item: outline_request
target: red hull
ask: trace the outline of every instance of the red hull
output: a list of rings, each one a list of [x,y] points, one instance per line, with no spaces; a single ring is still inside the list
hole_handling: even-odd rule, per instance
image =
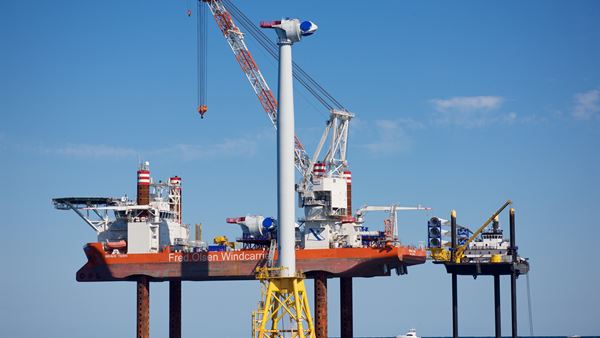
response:
[[[133,254],[113,255],[105,253],[100,243],[90,243],[84,249],[88,262],[77,272],[76,279],[81,282],[132,280],[141,275],[145,275],[156,281],[176,279],[195,281],[224,280],[253,280],[256,267],[266,264],[267,250],[245,250],[225,252],[201,252],[195,253],[165,252],[149,254]],[[400,273],[404,273],[407,266],[421,264],[426,261],[426,252],[422,249],[401,246],[386,248],[352,248],[296,250],[297,268],[308,276],[317,271],[325,272],[332,277],[364,277],[389,276],[392,269],[396,269]]]

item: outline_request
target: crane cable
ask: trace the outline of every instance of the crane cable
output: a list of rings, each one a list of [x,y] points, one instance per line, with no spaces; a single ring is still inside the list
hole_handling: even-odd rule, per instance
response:
[[[293,62],[294,78],[321,103],[325,107],[329,110],[335,109],[346,110],[344,106],[329,93],[322,86],[300,67],[297,63]],[[223,0],[224,5],[232,15],[244,28],[274,59],[278,60],[278,48],[276,44],[266,36],[266,34],[261,30],[236,6],[229,0]]]
[[[527,272],[526,276],[527,292],[528,308],[529,322],[530,336],[534,337],[534,331],[532,313],[531,295],[530,286],[530,281],[529,276],[530,272]]]
[[[187,0],[186,5],[186,15],[189,17],[193,16],[192,15],[192,4],[191,0]]]
[[[207,8],[201,1],[197,1],[197,62],[198,102],[197,101],[198,111],[202,119],[207,110]]]
[[[227,0],[223,0],[224,4],[228,9],[232,15],[255,39],[275,60],[278,60],[278,48],[270,41],[268,37],[253,24],[237,7]],[[296,80],[324,106],[329,110],[333,109],[333,106],[329,103],[303,78],[299,78],[297,72],[294,73]]]
[[[229,0],[223,0],[226,6],[237,20],[275,60],[278,60],[278,46],[270,40],[263,31],[258,28],[244,13]],[[330,110],[334,108],[343,109],[343,106],[327,92],[299,66],[294,62],[293,66],[294,70],[294,76],[298,82],[304,86],[320,103]],[[330,103],[326,98],[329,98]]]

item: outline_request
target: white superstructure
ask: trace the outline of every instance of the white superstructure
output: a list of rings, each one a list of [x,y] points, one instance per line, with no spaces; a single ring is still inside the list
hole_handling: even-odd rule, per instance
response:
[[[499,257],[501,262],[508,262],[512,261],[512,257],[508,255],[510,244],[509,240],[503,238],[503,232],[499,227],[499,223],[497,219],[495,219],[490,230],[482,232],[479,239],[473,241],[468,244],[467,248],[464,252],[464,260],[468,262],[489,262],[492,260],[492,256]]]
[[[161,181],[154,183],[150,177],[149,164],[145,161],[138,172],[138,194],[137,202],[128,200],[126,196],[119,199],[94,197],[90,198],[58,198],[53,200],[56,209],[72,209],[92,227],[97,234],[98,242],[102,242],[107,250],[116,253],[153,253],[161,251],[165,246],[169,246],[175,250],[187,250],[189,245],[189,225],[182,223],[181,202],[181,178],[177,176],[171,177],[167,183]]]

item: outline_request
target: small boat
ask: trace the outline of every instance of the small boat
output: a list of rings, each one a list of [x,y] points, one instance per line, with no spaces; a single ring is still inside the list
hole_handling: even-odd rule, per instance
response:
[[[403,335],[397,335],[396,338],[421,338],[417,336],[416,329],[410,329],[408,332]]]

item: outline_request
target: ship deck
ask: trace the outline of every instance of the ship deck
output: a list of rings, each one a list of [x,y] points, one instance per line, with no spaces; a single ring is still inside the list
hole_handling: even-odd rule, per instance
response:
[[[134,281],[140,276],[147,276],[152,281],[165,281],[172,280],[195,281],[247,280],[254,280],[256,268],[266,265],[268,250],[242,250],[218,252],[195,252],[187,253],[166,251],[159,253],[137,254],[105,254],[101,243],[89,243],[84,248],[88,261],[76,274],[77,282]],[[423,264],[426,260],[426,250],[405,246],[380,248],[296,249],[297,268],[310,278],[314,273],[323,272],[329,277],[366,277],[389,276],[394,269],[399,274],[406,274],[408,266]]]

